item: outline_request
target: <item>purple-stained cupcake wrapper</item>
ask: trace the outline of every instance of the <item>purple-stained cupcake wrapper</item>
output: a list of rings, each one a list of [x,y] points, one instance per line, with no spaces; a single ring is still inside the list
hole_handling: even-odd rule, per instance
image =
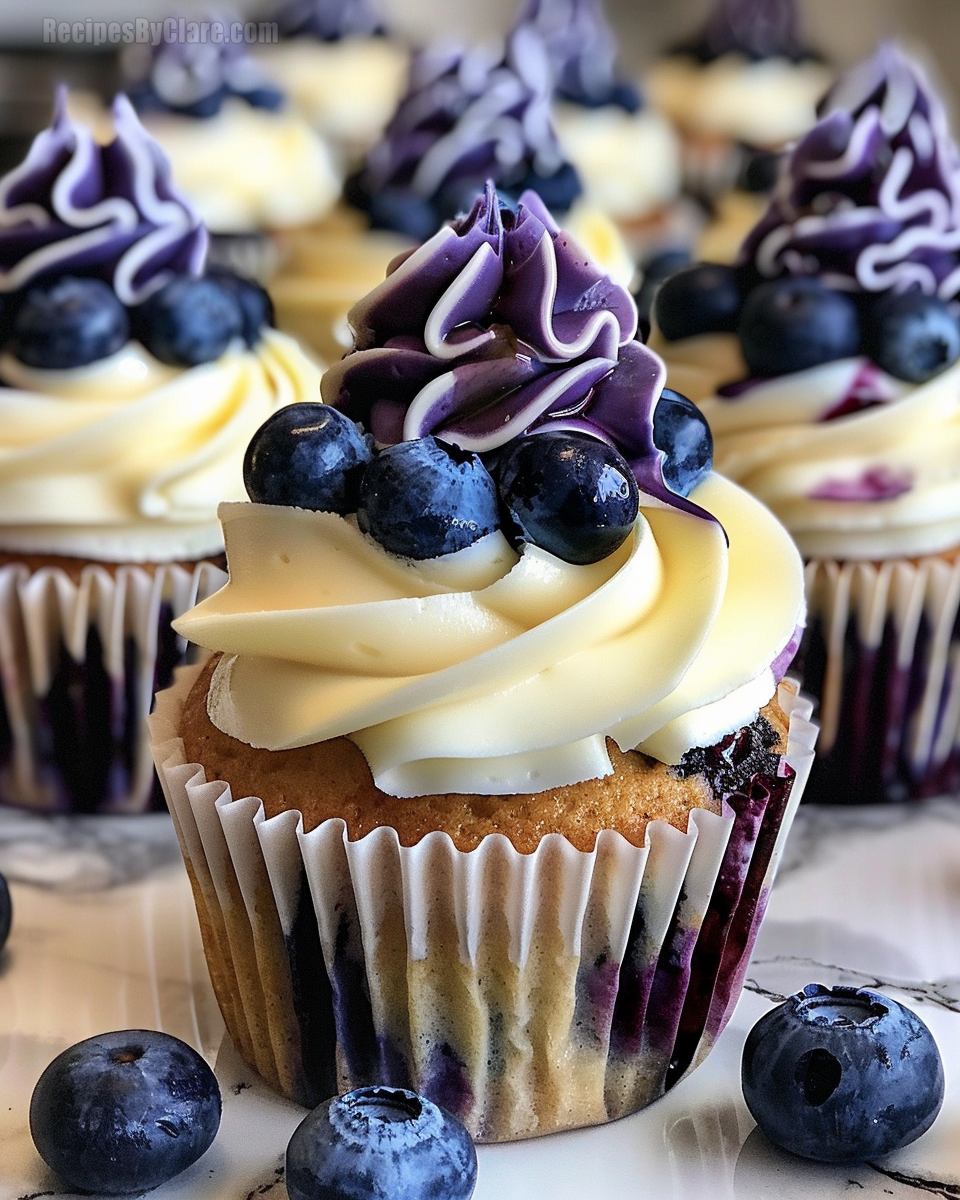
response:
[[[959,554],[875,563],[812,560],[806,567],[808,624],[795,669],[801,671],[804,690],[819,702],[820,743],[806,799],[817,802],[866,803],[915,800],[960,789],[960,558]]]
[[[161,565],[151,572],[137,565],[122,565],[110,571],[94,563],[84,567],[78,583],[59,567],[47,566],[32,571],[23,563],[0,567],[0,803],[40,812],[132,814],[163,807],[148,743],[146,721],[155,691],[169,682],[176,667],[186,661],[186,644],[171,630],[170,621],[221,585],[227,576],[214,564],[200,563],[191,569],[178,565]]]
[[[207,782],[202,766],[186,762],[179,727],[184,699],[197,674],[188,668],[158,700],[150,723],[154,754],[192,882],[211,974],[229,1031],[242,1055],[278,1090],[308,1107],[341,1090],[372,1083],[411,1087],[456,1112],[479,1141],[503,1141],[603,1122],[639,1109],[659,1097],[705,1056],[735,1005],[778,859],[812,762],[811,706],[790,682],[781,685],[779,701],[790,717],[788,749],[775,776],[754,777],[748,790],[731,798],[722,815],[694,809],[686,833],[654,821],[641,848],[606,830],[591,853],[577,851],[562,835],[547,834],[533,854],[520,854],[504,836],[490,834],[473,852],[460,852],[445,833],[430,833],[414,847],[402,847],[394,830],[383,827],[352,843],[338,818],[305,833],[296,810],[267,819],[258,797],[234,798],[224,782]]]

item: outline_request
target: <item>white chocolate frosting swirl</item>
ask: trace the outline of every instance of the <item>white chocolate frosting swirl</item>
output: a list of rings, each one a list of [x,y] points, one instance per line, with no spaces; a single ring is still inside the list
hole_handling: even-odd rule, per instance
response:
[[[632,535],[613,556],[590,566],[570,565],[528,544],[518,557],[498,533],[457,554],[416,564],[397,559],[360,533],[353,521],[332,514],[256,504],[226,504],[221,509],[231,575],[226,587],[174,623],[181,635],[224,654],[213,679],[207,707],[216,726],[253,746],[277,750],[347,734],[362,748],[379,788],[398,796],[450,791],[491,794],[537,791],[610,773],[605,737],[675,763],[692,745],[707,745],[751,720],[773,693],[803,617],[803,581],[799,557],[784,531],[755,499],[713,474],[691,496],[723,524],[668,508],[643,508]]]
[[[253,350],[239,342],[217,361],[187,369],[170,368],[155,360],[139,343],[131,342],[115,355],[84,367],[61,371],[28,368],[9,355],[0,356],[0,543],[9,552],[62,554],[115,562],[190,560],[221,552],[222,536],[216,512],[219,500],[243,498],[242,464],[245,448],[254,431],[278,406],[318,396],[320,370],[288,336],[266,328]]]

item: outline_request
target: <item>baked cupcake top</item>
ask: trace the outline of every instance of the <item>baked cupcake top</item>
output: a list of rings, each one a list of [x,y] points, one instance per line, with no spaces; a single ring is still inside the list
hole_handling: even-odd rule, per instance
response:
[[[38,135],[24,163],[0,180],[0,459],[0,547],[8,551],[60,554],[118,561],[189,559],[221,551],[222,540],[215,512],[219,499],[243,496],[241,456],[251,433],[279,404],[309,398],[320,374],[289,339],[269,328],[269,300],[259,287],[230,274],[203,275],[207,234],[197,214],[172,184],[168,163],[123,95],[113,103],[114,139],[104,146],[66,114],[66,95],[60,92],[51,128]]]
[[[287,103],[286,94],[268,79],[236,32],[240,22],[217,21],[223,33],[220,39],[161,41],[157,47],[137,47],[123,58],[129,93],[146,126],[163,147],[179,185],[211,231],[218,233],[241,233],[300,225],[321,218],[339,198],[343,174],[327,143]]]
[[[805,555],[868,559],[939,552],[960,542],[960,428],[954,400],[960,380],[960,337],[955,313],[960,286],[960,161],[941,105],[921,69],[889,44],[842,79],[824,100],[818,125],[799,141],[785,161],[768,210],[746,239],[737,268],[695,267],[664,284],[654,306],[659,330],[653,341],[668,360],[671,381],[699,402],[714,432],[718,467],[764,500],[787,525]]]
[[[777,149],[809,128],[815,118],[815,105],[831,81],[831,73],[801,36],[795,0],[716,0],[703,29],[652,64],[647,77],[647,88],[655,104],[689,135],[729,140],[759,149]]]
[[[664,364],[633,337],[637,318],[629,292],[611,283],[554,223],[534,193],[504,210],[490,187],[469,213],[407,257],[351,315],[357,348],[323,378],[324,405],[279,414],[250,443],[246,479],[253,503],[222,506],[231,582],[176,623],[180,633],[223,654],[211,684],[207,707],[215,726],[253,746],[279,750],[348,734],[364,753],[378,787],[393,795],[533,792],[609,773],[606,738],[675,764],[692,745],[708,746],[756,717],[793,655],[804,606],[800,559],[780,526],[749,496],[710,471],[709,435],[693,404],[664,389]]]

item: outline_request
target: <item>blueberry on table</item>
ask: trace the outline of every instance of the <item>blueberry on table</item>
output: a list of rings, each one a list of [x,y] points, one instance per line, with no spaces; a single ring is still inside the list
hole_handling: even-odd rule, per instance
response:
[[[0,950],[2,950],[8,938],[12,921],[12,903],[8,885],[4,876],[0,873]]]
[[[161,361],[170,365],[193,366],[215,360],[221,356],[234,338],[241,336],[245,324],[240,305],[230,289],[213,277],[184,276],[176,277],[142,304],[136,312],[136,333],[150,352]]]
[[[463,549],[500,527],[495,484],[478,456],[430,436],[402,442],[383,449],[366,469],[360,487],[360,502],[357,513],[359,527],[392,553],[409,559],[426,560]]]
[[[501,500],[525,539],[568,562],[581,565],[596,562],[608,556],[624,542],[635,522],[639,506],[639,490],[630,466],[615,448],[589,435],[574,432],[552,431],[521,437],[508,448],[499,463],[498,478]]]
[[[254,502],[333,512],[341,515],[356,511],[363,472],[373,459],[373,440],[340,411],[322,403],[307,402],[288,405],[273,413],[253,436],[246,450],[243,466],[243,478],[248,495]]]
[[[960,357],[960,326],[946,303],[941,299],[914,290],[898,294],[888,294],[878,301],[869,312],[865,321],[864,349],[876,364],[891,375],[908,382],[923,383],[942,372]]]
[[[476,1151],[468,1132],[456,1118],[430,1101],[406,1089],[374,1086],[362,1088],[325,1102],[306,1116],[293,1134],[287,1148],[285,1175],[289,1200],[467,1200],[474,1192],[477,1175]]]
[[[930,1127],[941,1107],[944,1094],[944,1074],[939,1052],[928,1028],[910,1009],[872,990],[811,984],[765,1015],[748,1034],[742,1057],[742,1089],[747,1106],[766,1136],[778,1146],[800,1156],[824,1162],[851,1163],[867,1161],[909,1144]]]
[[[729,332],[736,329],[743,301],[739,279],[734,268],[726,265],[709,263],[699,263],[680,270],[666,278],[657,291],[653,303],[653,314],[658,327],[665,338],[671,341],[709,332]]]
[[[221,1097],[212,1069],[196,1051],[177,1038],[155,1031],[130,1030],[107,1033],[84,1040],[63,1052],[44,1070],[32,1094],[29,1117],[31,1134],[42,1159],[73,1189],[109,1195],[146,1191],[174,1177],[195,1162],[212,1144],[220,1123]]]
[[[857,307],[849,296],[826,287],[816,280],[806,277],[787,277],[762,283],[749,292],[737,328],[744,357],[752,375],[756,377],[772,377],[807,369],[828,362],[857,355],[860,347],[860,325]]]
[[[687,496],[713,468],[713,439],[708,423],[699,409],[686,397],[670,389],[664,388],[654,410],[653,419],[653,442],[663,454],[662,471],[664,482],[677,495]]]
[[[239,305],[242,321],[241,333],[248,347],[252,347],[259,341],[263,328],[274,325],[275,320],[273,304],[267,290],[254,280],[221,267],[212,267],[208,269],[208,275],[232,294]]]
[[[130,328],[126,310],[110,287],[99,279],[65,276],[55,281],[39,284],[27,291],[13,321],[9,348],[16,358],[30,367],[60,370],[84,366],[109,356],[120,350],[129,338]]]

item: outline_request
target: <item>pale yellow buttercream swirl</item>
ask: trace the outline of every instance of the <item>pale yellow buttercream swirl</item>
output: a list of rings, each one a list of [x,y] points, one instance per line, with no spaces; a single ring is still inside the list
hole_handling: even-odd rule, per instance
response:
[[[60,554],[123,562],[187,560],[221,552],[222,536],[216,513],[219,500],[243,498],[242,463],[247,442],[262,422],[280,405],[319,398],[320,367],[288,336],[266,328],[253,350],[238,340],[219,360],[188,369],[166,367],[134,341],[111,357],[85,367],[61,371],[28,368],[8,354],[0,357],[0,543],[5,550]]]
[[[650,343],[668,364],[668,385],[696,400],[713,430],[716,467],[760,498],[783,521],[806,558],[877,559],[938,553],[960,543],[960,362],[920,386],[906,383],[887,375],[863,357],[840,360],[754,383],[740,395],[728,398],[717,395],[717,388],[748,374],[734,334],[710,334],[667,342],[655,333]],[[871,406],[829,417],[844,401],[857,395],[876,401]]]
[[[586,567],[567,563],[527,544],[518,556],[498,532],[464,551],[425,562],[407,562],[387,553],[348,520],[332,514],[254,504],[222,506],[231,582],[174,624],[184,637],[224,654],[213,680],[207,707],[216,726],[253,746],[280,749],[349,734],[363,750],[379,787],[396,796],[451,791],[491,794],[536,791],[610,773],[605,737],[675,763],[690,746],[711,744],[752,719],[775,691],[775,666],[803,618],[803,583],[800,559],[785,532],[753,497],[713,474],[691,496],[722,524],[670,508],[643,508],[631,537],[609,558]]]

